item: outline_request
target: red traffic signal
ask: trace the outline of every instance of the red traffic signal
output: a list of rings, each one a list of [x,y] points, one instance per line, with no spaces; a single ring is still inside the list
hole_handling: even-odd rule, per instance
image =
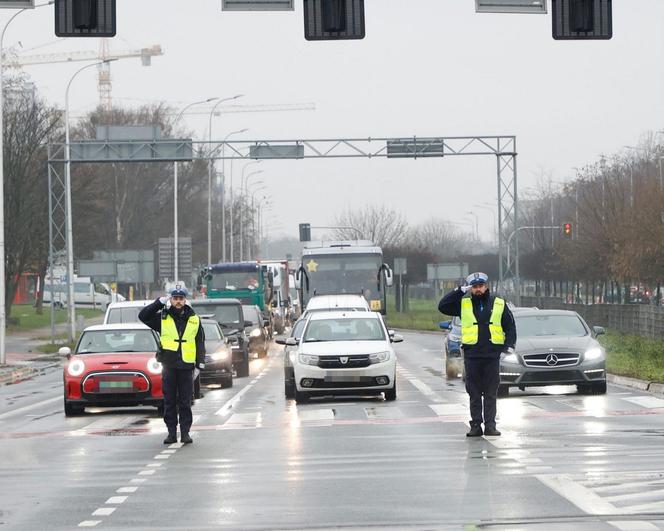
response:
[[[573,228],[572,223],[567,222],[563,224],[562,228],[564,237],[571,238],[573,233]]]

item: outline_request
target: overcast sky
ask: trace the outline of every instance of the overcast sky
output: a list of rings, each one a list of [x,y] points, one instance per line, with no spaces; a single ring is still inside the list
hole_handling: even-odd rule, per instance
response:
[[[517,135],[519,184],[522,191],[535,185],[544,170],[560,182],[572,178],[575,168],[596,161],[600,153],[613,153],[637,141],[644,132],[664,129],[664,2],[660,0],[615,0],[613,18],[614,35],[611,41],[554,41],[551,36],[551,15],[475,14],[474,0],[366,0],[366,39],[358,41],[307,42],[303,36],[302,1],[296,0],[295,12],[247,13],[221,12],[221,0],[118,0],[117,37],[111,40],[111,50],[135,49],[160,43],[166,55],[154,58],[152,67],[143,68],[137,58],[112,64],[114,103],[131,105],[160,100],[179,107],[202,98],[243,94],[242,104],[315,103],[316,111],[224,114],[214,120],[214,137],[221,138],[234,129],[249,128],[245,139],[490,135]],[[345,159],[339,160],[265,161],[261,165],[267,195],[274,197],[273,234],[296,235],[299,221],[326,226],[344,208],[386,203],[403,212],[412,225],[432,217],[468,221],[468,210],[476,210],[488,241],[493,224],[492,213],[472,205],[496,200],[495,158],[452,157],[444,159],[414,160]],[[24,53],[52,53],[99,48],[99,39],[56,39],[51,6],[20,14],[7,31],[5,47],[22,46]],[[40,91],[52,102],[63,105],[66,82],[81,63],[27,67]],[[78,77],[71,91],[72,113],[81,113],[94,107],[98,100],[94,68]],[[185,124],[201,139],[207,139],[207,117],[185,116]],[[5,22],[13,11],[2,10],[0,16]]]

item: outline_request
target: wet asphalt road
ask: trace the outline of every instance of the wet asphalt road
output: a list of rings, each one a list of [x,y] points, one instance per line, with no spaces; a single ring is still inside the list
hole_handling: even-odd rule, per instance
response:
[[[65,418],[62,409],[62,375],[58,371],[0,390],[0,528],[25,530],[91,527],[102,529],[288,529],[334,528],[511,529],[664,530],[664,399],[630,389],[610,386],[607,396],[581,396],[571,387],[553,387],[542,390],[512,391],[509,398],[498,401],[500,438],[466,439],[467,399],[461,381],[447,382],[441,372],[440,335],[405,333],[406,342],[399,344],[398,400],[389,404],[378,398],[316,399],[301,407],[283,397],[282,349],[275,347],[267,359],[253,361],[249,378],[236,379],[233,389],[210,389],[194,407],[193,446],[163,446],[164,424],[151,408],[91,409],[79,417]]]

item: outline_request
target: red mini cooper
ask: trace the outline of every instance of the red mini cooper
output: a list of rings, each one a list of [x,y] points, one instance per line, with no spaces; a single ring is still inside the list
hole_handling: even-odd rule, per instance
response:
[[[66,347],[60,349],[60,354],[67,356],[63,374],[64,386],[64,409],[66,417],[82,413],[86,407],[120,407],[144,405],[157,407],[159,412],[163,412],[162,365],[154,359],[158,346],[158,335],[143,324],[108,324],[88,327],[84,331],[73,353]]]

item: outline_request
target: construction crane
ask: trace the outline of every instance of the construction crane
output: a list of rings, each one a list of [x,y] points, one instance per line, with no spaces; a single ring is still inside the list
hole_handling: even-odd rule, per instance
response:
[[[8,64],[13,64],[17,66],[27,66],[43,64],[84,61],[118,59],[137,57],[141,58],[143,66],[150,66],[152,57],[164,55],[161,45],[154,45],[150,47],[134,50],[111,51],[107,39],[102,39],[99,51],[75,51],[59,53],[28,55],[17,55],[7,59]],[[110,67],[110,63],[105,63],[98,66],[98,81],[99,103],[104,110],[110,111],[112,107],[112,85]]]

